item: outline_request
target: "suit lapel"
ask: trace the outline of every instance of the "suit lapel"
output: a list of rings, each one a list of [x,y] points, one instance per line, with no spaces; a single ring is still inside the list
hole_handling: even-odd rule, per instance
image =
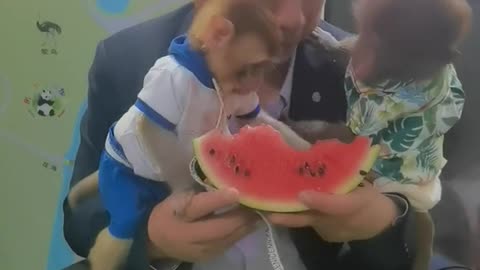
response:
[[[293,87],[291,96],[289,116],[293,121],[306,120],[321,120],[331,122],[345,121],[346,112],[346,100],[343,85],[345,70],[345,56],[327,51],[323,48],[313,45],[306,41],[301,43],[298,48],[294,70],[293,81]]]

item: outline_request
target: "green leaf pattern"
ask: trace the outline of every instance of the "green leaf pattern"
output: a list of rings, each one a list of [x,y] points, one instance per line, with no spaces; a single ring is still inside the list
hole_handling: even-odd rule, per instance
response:
[[[454,65],[448,65],[441,74],[427,81],[394,82],[389,81],[368,85],[355,81],[349,66],[347,70],[345,88],[348,103],[347,124],[355,134],[373,137],[373,143],[381,145],[382,151],[373,169],[378,175],[403,183],[419,184],[434,180],[445,165],[446,161],[443,155],[443,144],[444,134],[454,126],[460,118],[463,110],[465,96],[462,85],[457,76]]]

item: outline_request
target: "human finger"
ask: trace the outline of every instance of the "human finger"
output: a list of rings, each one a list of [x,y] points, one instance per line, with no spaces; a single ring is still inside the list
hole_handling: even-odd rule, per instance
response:
[[[370,193],[369,188],[366,183],[364,186],[356,189],[350,193],[342,195],[330,194],[322,193],[314,191],[307,191],[300,193],[299,200],[309,208],[323,214],[332,215],[347,215],[352,213],[358,210],[367,204],[370,200]]]
[[[205,242],[209,242],[223,239],[238,230],[245,227],[253,227],[258,220],[258,218],[254,213],[250,213],[243,209],[237,209],[224,213],[224,214],[212,216],[207,219],[191,223],[192,234],[191,236],[193,241],[198,243]]]
[[[223,238],[211,241],[196,242],[191,244],[192,250],[197,252],[195,256],[196,257],[194,261],[196,262],[208,260],[223,254],[236,243],[247,235],[253,232],[256,228],[256,226],[244,226],[237,229],[229,235],[228,235]]]
[[[195,195],[191,198],[190,202],[183,212],[182,218],[187,221],[194,221],[202,218],[218,210],[236,205],[238,200],[238,192],[233,189],[228,189],[224,190],[219,190],[204,192]]]
[[[258,227],[251,225],[246,225],[248,226],[243,226],[238,228],[235,230],[230,234],[225,236],[225,237],[210,241],[197,242],[196,244],[201,244],[208,248],[214,253],[224,251],[229,248],[249,234],[253,232]]]

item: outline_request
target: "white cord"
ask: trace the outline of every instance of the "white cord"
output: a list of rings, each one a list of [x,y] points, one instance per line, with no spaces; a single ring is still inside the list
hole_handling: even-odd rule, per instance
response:
[[[219,129],[224,119],[225,106],[224,103],[221,91],[218,84],[215,79],[212,79],[213,84],[220,103],[220,109],[219,116],[217,120],[215,128],[218,129]]]
[[[256,212],[262,219],[266,225],[267,227],[266,233],[267,239],[266,243],[270,262],[274,270],[284,270],[284,267],[282,262],[281,261],[278,250],[274,235],[273,234],[273,229],[267,218],[261,213],[261,212],[257,211]]]
[[[267,239],[266,244],[270,262],[274,270],[285,270],[280,258],[275,240],[273,233],[273,229],[271,225],[265,216],[259,211],[255,211],[262,219],[267,226],[266,235]],[[220,105],[220,111],[219,116],[217,120],[216,126],[217,130],[221,126],[225,116],[224,117],[225,108],[223,99],[220,88],[218,84],[215,79],[212,79],[216,93],[219,99]],[[208,190],[215,190],[215,188],[211,186],[206,184],[197,174],[195,169],[196,161],[197,159],[193,158],[190,164],[190,172],[195,181],[202,186]]]
[[[266,232],[266,238],[267,238],[266,242],[269,259],[273,270],[283,270],[285,269],[281,261],[278,250],[274,235],[273,234],[273,228],[266,217],[259,211],[255,211],[262,219],[266,226],[267,227]],[[207,184],[198,176],[196,171],[195,166],[197,162],[195,158],[193,158],[189,166],[191,175],[197,183],[206,188],[206,190],[215,190],[215,188]]]

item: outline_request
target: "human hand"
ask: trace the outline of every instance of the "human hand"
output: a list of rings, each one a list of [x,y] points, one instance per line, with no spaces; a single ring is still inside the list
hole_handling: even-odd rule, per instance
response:
[[[268,218],[272,224],[288,227],[313,227],[316,231],[325,241],[332,242],[345,242],[359,240],[367,240],[381,233],[391,225],[399,215],[397,208],[393,201],[374,188],[369,182],[365,181],[362,186],[348,194],[344,195],[332,195],[311,191],[305,192],[300,195],[300,201],[312,210],[303,213],[293,214],[288,214],[274,213],[269,215]]]
[[[151,259],[168,258],[191,262],[204,261],[219,255],[253,230],[258,217],[253,212],[239,207],[222,214],[212,214],[217,211],[237,205],[237,192],[225,190],[221,191],[202,192],[193,196],[181,215],[175,214],[177,195],[172,195],[153,209],[148,224],[148,233],[150,240],[150,255]]]

